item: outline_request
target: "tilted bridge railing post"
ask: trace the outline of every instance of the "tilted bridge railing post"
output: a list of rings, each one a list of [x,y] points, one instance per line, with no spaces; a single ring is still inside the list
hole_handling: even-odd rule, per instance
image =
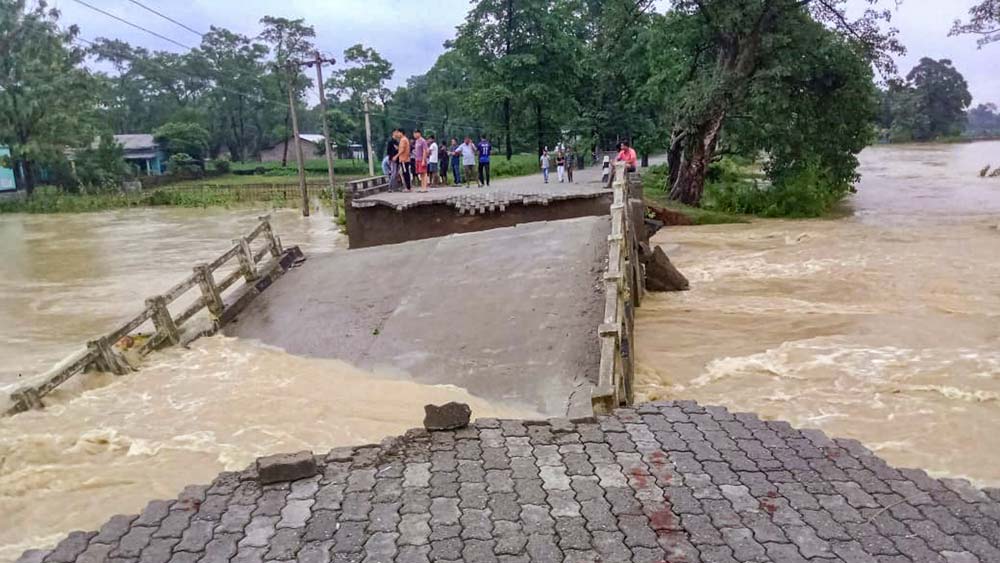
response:
[[[161,347],[191,342],[200,336],[214,333],[243,309],[255,295],[268,286],[296,262],[303,258],[299,247],[282,248],[280,238],[275,235],[268,216],[261,216],[257,225],[247,236],[234,240],[231,248],[212,262],[195,265],[193,274],[160,295],[149,297],[142,312],[112,332],[89,341],[85,349],[75,352],[42,377],[40,383],[23,387],[10,395],[11,405],[3,414],[10,415],[45,406],[41,400],[52,391],[76,375],[90,369],[122,375],[134,369],[126,356],[115,351],[114,346],[150,320],[155,331],[135,349],[140,358]],[[197,286],[199,294],[189,306],[177,315],[171,314],[170,305]],[[209,314],[209,327],[185,327],[185,323],[205,308]],[[240,265],[221,280],[216,281],[215,274],[234,258]],[[230,299],[224,298],[225,293],[241,279],[246,283]],[[258,239],[263,239],[263,246],[254,252],[251,244]]]

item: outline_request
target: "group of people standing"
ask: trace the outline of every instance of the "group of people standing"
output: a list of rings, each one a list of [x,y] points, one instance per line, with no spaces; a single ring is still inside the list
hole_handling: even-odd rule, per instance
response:
[[[474,179],[478,179],[478,187],[490,185],[490,163],[493,147],[485,135],[481,136],[480,141],[474,144],[470,135],[466,136],[461,144],[453,137],[447,147],[443,141],[439,144],[432,133],[425,139],[420,129],[414,129],[412,142],[401,128],[395,128],[387,145],[386,154],[382,162],[383,174],[389,178],[389,189],[396,192],[402,185],[406,191],[412,191],[413,178],[419,178],[419,192],[427,192],[430,186],[448,186],[449,163],[455,187],[463,184],[469,188]]]
[[[566,147],[557,149],[555,159],[558,178],[559,183],[567,182],[574,183],[573,172],[577,164],[577,157],[572,147]],[[551,156],[547,147],[545,147],[539,159],[544,181],[544,183],[549,183],[549,172],[551,164]]]
[[[481,135],[479,143],[473,143],[472,137],[467,135],[461,144],[453,137],[447,147],[444,142],[438,143],[433,133],[424,138],[421,129],[414,129],[412,141],[401,128],[395,128],[387,145],[386,154],[382,161],[382,173],[389,178],[389,189],[396,192],[402,187],[409,193],[415,178],[419,180],[419,192],[427,192],[430,186],[449,186],[448,176],[450,167],[454,186],[464,185],[468,188],[474,180],[479,187],[490,186],[490,164],[493,147],[486,135]],[[573,147],[559,146],[556,151],[554,159],[559,183],[574,183],[573,172],[579,163]],[[638,162],[636,151],[630,147],[628,142],[620,142],[616,160],[625,162],[630,172],[635,172]],[[549,182],[549,174],[553,158],[546,146],[540,155],[539,162],[545,184]]]

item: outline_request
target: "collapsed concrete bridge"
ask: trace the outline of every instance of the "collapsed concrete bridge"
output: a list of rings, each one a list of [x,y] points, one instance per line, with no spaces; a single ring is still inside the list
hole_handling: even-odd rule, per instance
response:
[[[419,428],[373,445],[263,458],[243,471],[222,474],[208,486],[188,486],[176,500],[151,502],[140,514],[114,516],[97,532],[72,532],[52,550],[27,551],[19,561],[37,563],[109,561],[524,562],[532,561],[647,562],[991,562],[1000,561],[1000,490],[977,488],[962,480],[936,480],[917,470],[893,468],[858,443],[716,407],[682,401],[613,409],[630,400],[631,311],[642,291],[635,249],[638,214],[622,174],[613,190],[586,199],[607,199],[609,214],[505,225],[506,218],[488,215],[545,203],[486,192],[429,200],[424,218],[438,218],[433,230],[451,224],[456,235],[423,239],[429,230],[368,229],[367,234],[421,239],[310,258],[303,268],[291,270],[223,329],[229,334],[262,340],[297,354],[342,358],[370,368],[398,372],[425,382],[458,384],[483,397],[529,405],[548,420],[481,420],[463,429],[431,432]],[[409,194],[379,194],[373,206],[360,197],[357,209],[376,208],[379,217],[407,214]],[[550,210],[567,200],[548,198]],[[520,209],[522,220],[537,211]]]

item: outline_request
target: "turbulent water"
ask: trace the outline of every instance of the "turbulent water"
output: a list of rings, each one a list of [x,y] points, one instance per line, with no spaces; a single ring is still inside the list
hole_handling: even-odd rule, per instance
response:
[[[335,446],[370,443],[421,424],[424,403],[468,402],[477,416],[534,416],[529,413],[486,403],[455,387],[423,385],[362,372],[340,361],[300,358],[260,344],[220,336],[197,341],[190,349],[172,349],[151,356],[140,372],[121,377],[100,374],[83,376],[49,397],[47,409],[0,420],[0,561],[13,561],[24,549],[51,545],[73,529],[95,529],[111,515],[139,511],[150,498],[173,498],[185,484],[209,481],[218,471],[242,469],[259,455],[310,448],[318,452]],[[4,394],[87,340],[142,310],[144,298],[163,291],[187,275],[195,262],[211,260],[230,246],[230,239],[253,228],[257,214],[249,211],[150,210],[57,216],[0,216],[0,393]],[[274,213],[274,228],[286,244],[301,244],[307,252],[335,249],[344,243],[332,219],[322,216],[303,219],[291,210]]]
[[[857,438],[897,465],[925,468],[935,474],[966,477],[983,484],[1000,485],[1000,202],[1000,178],[982,179],[977,172],[989,162],[1000,167],[1000,142],[956,145],[890,146],[869,148],[862,155],[860,191],[848,201],[848,216],[827,220],[795,221],[757,221],[752,224],[677,228],[660,232],[656,239],[691,281],[691,292],[651,295],[638,314],[639,395],[643,398],[687,398],[786,420],[800,426],[820,428],[835,436]]]

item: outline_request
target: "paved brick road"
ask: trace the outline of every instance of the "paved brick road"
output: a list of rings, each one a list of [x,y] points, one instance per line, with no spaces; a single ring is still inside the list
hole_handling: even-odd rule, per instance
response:
[[[154,501],[138,516],[115,516],[97,533],[74,532],[52,552],[27,552],[21,561],[67,562],[72,561],[335,561],[595,561],[618,562],[846,561],[853,562],[1000,562],[1000,490],[977,490],[963,481],[930,479],[923,471],[894,469],[853,440],[831,440],[819,431],[797,431],[788,425],[689,402],[648,404],[595,420],[533,422],[482,420],[466,430],[428,434],[420,430],[376,446],[333,451],[320,459],[322,475],[289,484],[258,486],[253,471],[223,474],[209,487],[188,487],[176,501]]]

